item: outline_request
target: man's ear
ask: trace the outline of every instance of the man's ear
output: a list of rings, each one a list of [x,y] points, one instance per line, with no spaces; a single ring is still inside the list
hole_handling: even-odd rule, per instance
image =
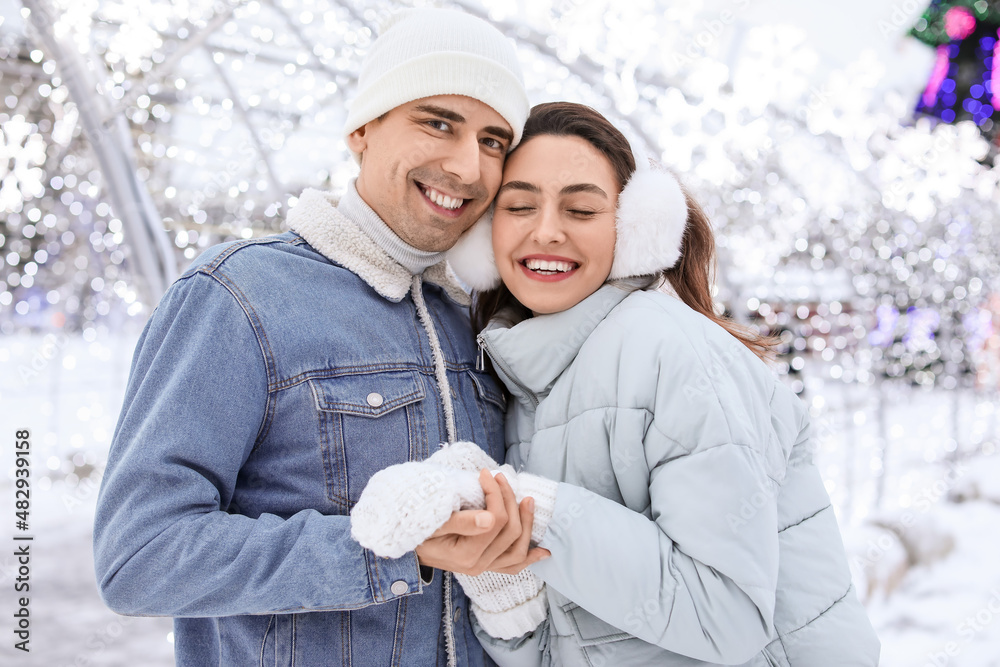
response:
[[[348,148],[353,152],[359,155],[363,154],[363,153],[367,147],[367,124],[366,124],[352,132],[347,136],[346,141]]]

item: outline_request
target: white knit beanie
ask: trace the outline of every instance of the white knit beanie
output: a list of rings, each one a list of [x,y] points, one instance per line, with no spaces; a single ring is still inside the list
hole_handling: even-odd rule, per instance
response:
[[[510,149],[518,144],[529,109],[529,104],[514,44],[496,28],[483,20],[457,10],[435,9],[410,9],[398,12],[388,20],[366,56],[359,79],[356,96],[350,106],[344,129],[345,136],[392,109],[408,102],[436,95],[461,95],[476,99],[490,106],[510,124],[514,137]]]

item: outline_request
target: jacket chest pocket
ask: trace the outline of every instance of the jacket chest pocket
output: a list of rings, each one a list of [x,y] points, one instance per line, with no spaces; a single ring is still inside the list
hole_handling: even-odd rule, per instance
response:
[[[327,497],[346,511],[353,507],[370,478],[375,472],[394,464],[422,458],[426,433],[426,423],[421,404],[425,396],[425,390],[418,373],[412,371],[387,371],[325,378],[312,378],[309,382],[319,415],[321,441]]]

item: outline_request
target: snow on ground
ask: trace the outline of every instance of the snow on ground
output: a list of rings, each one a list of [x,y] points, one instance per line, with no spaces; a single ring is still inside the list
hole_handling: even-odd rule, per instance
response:
[[[94,572],[91,538],[97,488],[124,392],[135,336],[89,341],[79,337],[12,336],[0,341],[0,435],[6,464],[0,477],[0,596],[0,665],[50,667],[133,666],[155,667],[173,665],[172,622],[170,618],[128,618],[111,612],[99,598]],[[32,535],[29,604],[31,627],[30,654],[13,649],[12,618],[16,601],[13,587],[17,564],[14,558],[13,431],[26,428],[31,431],[32,489],[29,531],[23,534]]]
[[[900,585],[888,598],[877,597],[868,604],[870,616],[883,640],[883,666],[951,665],[964,667],[1000,665],[1000,570],[997,566],[997,552],[1000,545],[1000,508],[991,502],[975,501],[961,504],[943,503],[930,510],[955,540],[953,551],[943,560],[910,569]]]
[[[31,544],[32,557],[30,577],[31,651],[26,655],[11,646],[11,614],[14,610],[13,578],[17,575],[9,529],[4,531],[0,564],[0,602],[4,611],[0,649],[0,664],[12,666],[77,667],[100,665],[155,667],[173,665],[173,646],[167,639],[173,625],[170,618],[135,618],[119,616],[107,608],[99,598],[94,574],[91,541],[95,491],[80,493],[58,481],[50,490],[33,493],[31,533],[35,538]],[[4,509],[10,508],[11,486],[6,478],[0,488]]]
[[[988,397],[933,391],[885,388],[881,405],[877,391],[818,382],[819,369],[807,367],[805,399],[812,408],[819,465],[838,510],[855,578],[883,644],[883,667],[986,667],[1000,664],[1000,533],[1000,456],[994,455],[996,405]],[[91,536],[96,491],[120,407],[136,335],[90,339],[22,335],[0,339],[0,424],[6,467],[0,475],[0,617],[0,664],[54,667],[141,665],[152,667],[172,665],[171,621],[163,618],[126,618],[109,611],[99,598],[93,572]],[[13,436],[17,428],[31,429],[33,485],[31,517],[31,654],[13,650],[11,615],[15,607],[13,541]],[[879,478],[872,472],[885,467],[881,504],[876,508]],[[891,441],[884,458],[879,454],[879,430]]]

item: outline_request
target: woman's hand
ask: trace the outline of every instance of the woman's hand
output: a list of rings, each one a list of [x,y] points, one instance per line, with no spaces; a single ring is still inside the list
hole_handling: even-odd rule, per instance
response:
[[[487,570],[512,574],[520,571],[528,565],[550,555],[549,551],[539,548],[529,549],[533,513],[532,500],[527,498],[518,506],[513,489],[501,473],[495,477],[486,469],[480,471],[479,480],[485,496],[486,510],[458,510],[429,538],[416,548],[418,559],[422,565],[475,576]]]

